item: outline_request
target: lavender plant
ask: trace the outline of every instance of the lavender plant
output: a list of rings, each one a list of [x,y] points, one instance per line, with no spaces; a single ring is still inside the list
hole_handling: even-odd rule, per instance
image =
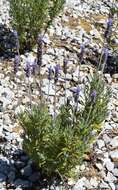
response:
[[[93,140],[93,130],[99,130],[101,124],[104,120],[108,112],[107,107],[110,97],[111,93],[110,89],[106,85],[102,77],[96,72],[89,84],[86,84],[85,93],[85,102],[84,109],[78,111],[78,103],[80,91],[80,87],[77,87],[72,90],[75,95],[75,102],[74,123],[73,120],[73,109],[72,105],[68,102],[60,107],[59,114],[55,115],[55,117],[51,117],[46,104],[41,103],[32,107],[30,112],[26,110],[25,112],[20,114],[19,120],[24,129],[25,135],[24,139],[23,144],[24,149],[37,164],[47,176],[52,176],[56,174],[60,174],[63,176],[69,176],[71,172],[83,159],[84,154],[88,149],[90,144]],[[59,74],[59,67],[57,64],[55,67],[55,75],[54,79],[56,85],[58,80]],[[48,76],[49,82],[51,79],[51,74],[52,70],[50,67]]]
[[[45,33],[45,32],[52,22],[53,20],[58,14],[62,8],[64,3],[64,0],[44,0],[46,1],[38,0],[39,1],[33,0],[18,0],[20,1],[14,0],[9,0],[10,2],[10,7],[11,23],[14,28],[18,31],[20,44],[20,51],[29,50],[35,45],[38,33]]]
[[[54,117],[49,113],[48,106],[42,102],[41,100],[39,104],[31,107],[30,112],[27,110],[19,115],[19,119],[20,123],[24,130],[25,134],[23,144],[24,149],[36,163],[47,176],[52,176],[58,174],[62,176],[69,176],[72,170],[83,160],[84,154],[89,148],[90,144],[93,140],[93,130],[99,130],[102,123],[106,117],[108,112],[107,107],[111,94],[111,90],[106,85],[104,81],[102,76],[96,72],[93,76],[92,80],[87,83],[84,90],[85,98],[84,108],[82,110],[78,109],[80,93],[81,91],[79,85],[73,89],[71,89],[74,95],[74,108],[67,100],[64,105],[60,106],[59,112],[60,113],[56,114],[57,90],[57,83],[59,79],[60,69],[60,65],[55,65],[54,70],[54,83],[55,87],[54,106]],[[40,68],[42,64],[42,36],[39,36],[38,40],[37,63]],[[103,72],[107,61],[108,55],[108,48],[103,49],[102,59],[103,63],[102,72]],[[26,77],[29,78],[31,70],[30,62],[27,60],[25,69]],[[49,67],[48,72],[48,78],[49,82],[48,89],[48,97],[49,99],[50,82],[52,78],[52,69],[53,68]],[[64,60],[63,69],[65,76],[66,81],[67,67],[67,60]],[[82,62],[84,53],[84,46],[82,46],[80,56],[80,62]]]
[[[106,26],[107,24],[104,34],[104,41],[102,50],[98,66],[98,70],[101,69],[101,65],[104,58],[105,57],[106,57],[104,61],[102,69],[102,74],[104,72],[105,66],[107,62],[108,54],[108,48],[110,40],[112,27],[113,23],[113,19],[110,17],[109,17],[106,22]]]

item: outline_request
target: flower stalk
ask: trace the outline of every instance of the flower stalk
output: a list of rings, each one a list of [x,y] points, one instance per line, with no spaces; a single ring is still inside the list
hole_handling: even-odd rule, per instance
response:
[[[57,64],[54,68],[54,77],[55,89],[54,102],[54,120],[56,117],[56,98],[57,88],[57,84],[59,76],[59,72],[60,66],[58,65]]]
[[[50,85],[52,77],[52,73],[53,71],[51,65],[48,69],[48,78],[49,82],[48,87],[48,96],[47,100],[49,101],[50,89]]]
[[[42,103],[42,85],[41,70],[42,62],[43,48],[43,36],[40,34],[38,34],[37,43],[37,64],[39,67],[39,86],[40,100]]]
[[[25,71],[25,75],[28,81],[28,94],[30,102],[30,109],[32,106],[32,100],[31,91],[30,82],[29,78],[31,73],[31,68],[30,63],[27,57],[26,64],[24,70]]]
[[[67,74],[67,68],[68,60],[66,59],[64,59],[63,64],[63,70],[65,77],[64,75],[65,85],[65,96],[64,101],[66,104],[67,95],[66,90],[67,92],[67,84],[66,86],[67,80],[67,76],[66,78]]]

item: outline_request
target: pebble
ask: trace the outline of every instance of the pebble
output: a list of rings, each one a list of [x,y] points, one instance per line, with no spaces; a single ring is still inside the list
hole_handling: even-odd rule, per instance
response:
[[[117,149],[113,151],[108,152],[110,153],[109,154],[111,158],[113,161],[114,162],[118,162],[118,150]]]
[[[95,46],[99,52],[99,43],[97,44],[94,42],[95,38],[101,39],[100,32],[94,27],[93,23],[91,27],[92,28],[88,33],[85,28],[79,25],[76,32],[76,26],[72,29],[67,25],[75,23],[73,22],[68,23],[68,22],[71,17],[75,19],[83,19],[86,17],[85,21],[88,23],[89,20],[88,13],[93,14],[96,12],[96,14],[103,16],[109,13],[109,8],[105,5],[107,2],[106,0],[102,1],[98,0],[93,2],[92,0],[88,2],[87,0],[83,1],[77,0],[66,0],[66,4],[70,7],[65,7],[65,13],[62,19],[60,16],[56,18],[54,24],[48,29],[48,34],[45,35],[45,38],[43,39],[47,49],[47,54],[45,53],[43,57],[43,66],[52,64],[54,66],[56,61],[62,64],[63,56],[68,52],[69,58],[73,60],[69,61],[69,71],[66,77],[68,81],[67,82],[67,96],[72,96],[72,94],[69,89],[70,89],[72,80],[76,83],[78,82],[78,68],[74,71],[73,69],[73,78],[72,76],[70,67],[74,67],[78,61],[74,54],[69,51],[72,50],[78,51],[78,47],[72,47],[71,49],[71,44],[75,41],[77,45],[84,41],[88,47],[91,46],[91,47]],[[115,185],[118,175],[117,162],[118,164],[118,138],[111,135],[111,130],[117,127],[118,119],[118,88],[117,84],[118,78],[118,73],[112,75],[112,77],[107,73],[105,76],[106,80],[113,88],[113,99],[108,109],[113,112],[110,113],[108,118],[104,125],[104,134],[98,139],[96,144],[94,148],[95,154],[93,155],[97,158],[94,162],[100,173],[100,177],[101,183],[98,179],[94,174],[90,180],[83,176],[80,178],[74,186],[73,190],[84,190],[85,188],[94,189],[111,189],[113,190],[118,189]],[[2,159],[0,154],[0,190],[6,190],[5,186],[6,181],[14,182],[14,188],[8,190],[22,190],[23,188],[32,189],[32,183],[38,182],[38,180],[40,184],[40,173],[32,170],[34,169],[28,163],[29,159],[27,156],[23,156],[22,152],[17,154],[13,153],[18,147],[12,142],[18,142],[17,146],[21,146],[21,138],[16,134],[12,131],[14,125],[11,119],[12,117],[14,120],[14,115],[4,115],[4,127],[1,118],[0,125],[1,125],[0,136],[2,136],[6,139],[7,145],[5,149],[14,159],[12,165],[8,160]],[[0,109],[1,113],[5,110],[15,112],[16,116],[20,112],[25,110],[25,104],[29,103],[29,99],[26,95],[27,91],[23,81],[21,82],[23,75],[22,71],[18,71],[16,79],[19,86],[22,85],[17,95],[17,85],[11,80],[9,75],[10,69],[8,72],[0,73],[0,101],[1,105]],[[4,0],[0,0],[0,5],[0,20],[1,24],[5,19],[4,13],[8,19],[8,6]],[[69,50],[65,51],[66,48],[58,47],[53,48],[52,41],[50,40],[49,35],[53,37],[58,37],[59,41],[61,40],[62,46],[63,46],[64,41]],[[80,72],[80,79],[79,79],[81,83],[86,83],[87,81],[84,71]],[[48,94],[48,80],[44,80],[44,84],[43,89],[46,95]],[[106,19],[100,17],[100,20],[95,19],[95,23],[104,25]],[[88,165],[84,164],[79,167],[81,171],[88,169]],[[52,85],[50,88],[50,95],[54,96],[55,92]],[[47,68],[43,67],[40,74],[44,75]],[[85,103],[83,95],[80,96],[80,100]],[[30,57],[31,63],[34,59],[32,54],[32,52]],[[66,25],[62,27],[61,21],[67,23]],[[22,100],[18,105],[17,98]],[[30,82],[33,83],[33,78],[29,78]],[[2,72],[2,63],[0,63],[0,69]],[[22,59],[25,60],[26,56],[22,55]],[[112,0],[109,0],[109,5],[111,5]],[[101,154],[102,159],[99,159],[99,154]],[[53,96],[50,102],[53,103]],[[106,132],[110,130],[110,135]],[[37,97],[40,93],[37,91]],[[59,103],[63,102],[63,98]],[[36,190],[40,189],[38,186]],[[81,107],[80,103],[78,107]],[[56,189],[59,190],[58,186]],[[113,121],[111,122],[111,117]]]
[[[118,177],[118,168],[114,168],[112,171],[113,175],[116,177]]]
[[[25,163],[19,160],[20,161],[16,161],[15,164],[16,168],[19,169],[23,168],[25,165]]]
[[[108,172],[106,178],[105,176],[105,181],[111,183],[109,182],[113,182],[117,180],[118,179],[114,176],[113,175],[111,172]]]
[[[32,182],[37,182],[35,181],[39,180],[40,176],[40,173],[38,172],[33,173],[31,176],[30,174],[29,180]]]
[[[105,145],[104,141],[100,139],[98,141],[97,139],[97,144],[99,149],[103,148]]]
[[[106,134],[104,134],[103,137],[103,139],[106,145],[107,144],[108,145],[109,144],[111,140],[109,136]]]
[[[25,167],[21,170],[22,175],[26,177],[28,177],[32,175],[32,167],[29,165]]]
[[[114,81],[114,82],[118,81],[118,73],[114,74],[113,73],[112,77]]]
[[[112,190],[116,190],[114,183],[109,183],[109,187],[110,186]]]
[[[3,175],[5,174],[0,173],[0,182],[6,181],[7,176]]]
[[[10,183],[14,181],[16,177],[15,172],[14,171],[10,171],[10,173],[8,175],[8,179]]]
[[[102,180],[102,181],[99,186],[100,186],[101,189],[107,189],[108,188],[109,190],[109,185],[105,182]]]
[[[82,190],[83,190],[83,189],[86,179],[84,176],[83,178],[79,179],[75,186],[74,186],[73,190],[79,190],[77,189]]]
[[[113,138],[110,143],[111,148],[114,149],[118,148],[118,136],[117,136]]]
[[[16,187],[29,188],[30,188],[32,184],[30,184],[32,183],[27,180],[18,179],[14,181],[14,186]]]
[[[112,171],[114,168],[114,163],[109,160],[111,159],[108,159],[105,164],[106,168],[107,168],[107,170],[112,172]]]
[[[94,177],[90,179],[90,184],[95,188],[97,188],[98,184],[98,179],[97,181],[96,177]]]

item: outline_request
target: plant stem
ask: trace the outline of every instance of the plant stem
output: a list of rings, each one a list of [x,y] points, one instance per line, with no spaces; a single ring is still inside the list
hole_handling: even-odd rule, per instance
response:
[[[48,90],[48,96],[47,101],[49,102],[50,89],[50,81],[49,79]]]
[[[43,98],[42,95],[42,84],[41,71],[41,66],[39,66],[39,87],[40,99],[41,103]]]
[[[66,72],[65,75],[65,94],[64,103],[66,103],[67,93],[66,92],[67,88],[66,81]]]
[[[54,102],[54,121],[56,117],[56,89],[57,91],[56,86],[56,82],[55,84],[55,89]]]
[[[28,94],[30,102],[30,110],[32,106],[32,100],[31,91],[29,78],[28,76]]]

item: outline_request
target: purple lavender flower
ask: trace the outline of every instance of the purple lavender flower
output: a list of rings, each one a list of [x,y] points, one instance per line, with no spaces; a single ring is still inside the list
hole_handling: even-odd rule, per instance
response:
[[[81,90],[79,86],[75,87],[74,87],[70,89],[74,94],[73,95],[75,104],[76,102],[74,111],[75,113],[78,109],[78,101],[80,93]],[[72,116],[74,117],[74,115]],[[73,118],[73,119],[74,119],[75,118]]]
[[[63,71],[66,76],[67,73],[67,68],[68,60],[66,59],[64,59],[63,64]]]
[[[27,58],[25,68],[24,69],[26,77],[28,77],[29,79],[31,69],[29,60]]]
[[[104,62],[106,65],[107,61],[109,53],[107,48],[103,48],[104,61]]]
[[[111,27],[113,23],[113,22],[112,18],[108,18],[107,23],[107,27]]]
[[[52,73],[53,71],[51,65],[48,69],[48,80],[50,81],[52,78]]]
[[[43,36],[40,34],[39,33],[37,40],[37,46],[38,44],[37,51],[37,65],[41,66],[42,65],[42,61],[43,47]]]
[[[33,75],[35,75],[36,71],[37,62],[36,58],[32,63],[31,65],[30,63],[31,69],[32,76]]]
[[[54,67],[55,71],[55,77],[54,75],[55,84],[58,80],[59,76],[60,65],[57,65]]]
[[[108,38],[110,34],[110,30],[112,26],[113,22],[112,18],[108,18],[107,23],[107,25],[104,36],[106,40],[107,38],[108,40]]]
[[[79,95],[81,90],[79,86],[78,87],[74,87],[69,90],[77,95]]]
[[[92,101],[95,101],[97,94],[96,90],[93,90],[91,94],[91,97]]]
[[[16,30],[13,30],[14,37],[17,39],[18,39],[18,34]]]
[[[95,98],[97,94],[96,90],[93,90],[91,94],[92,95],[90,96]]]
[[[18,71],[18,67],[20,63],[20,57],[17,55],[15,55],[14,62],[14,73],[15,75]]]
[[[84,52],[85,48],[84,44],[81,44],[80,47],[80,64],[83,60]]]

